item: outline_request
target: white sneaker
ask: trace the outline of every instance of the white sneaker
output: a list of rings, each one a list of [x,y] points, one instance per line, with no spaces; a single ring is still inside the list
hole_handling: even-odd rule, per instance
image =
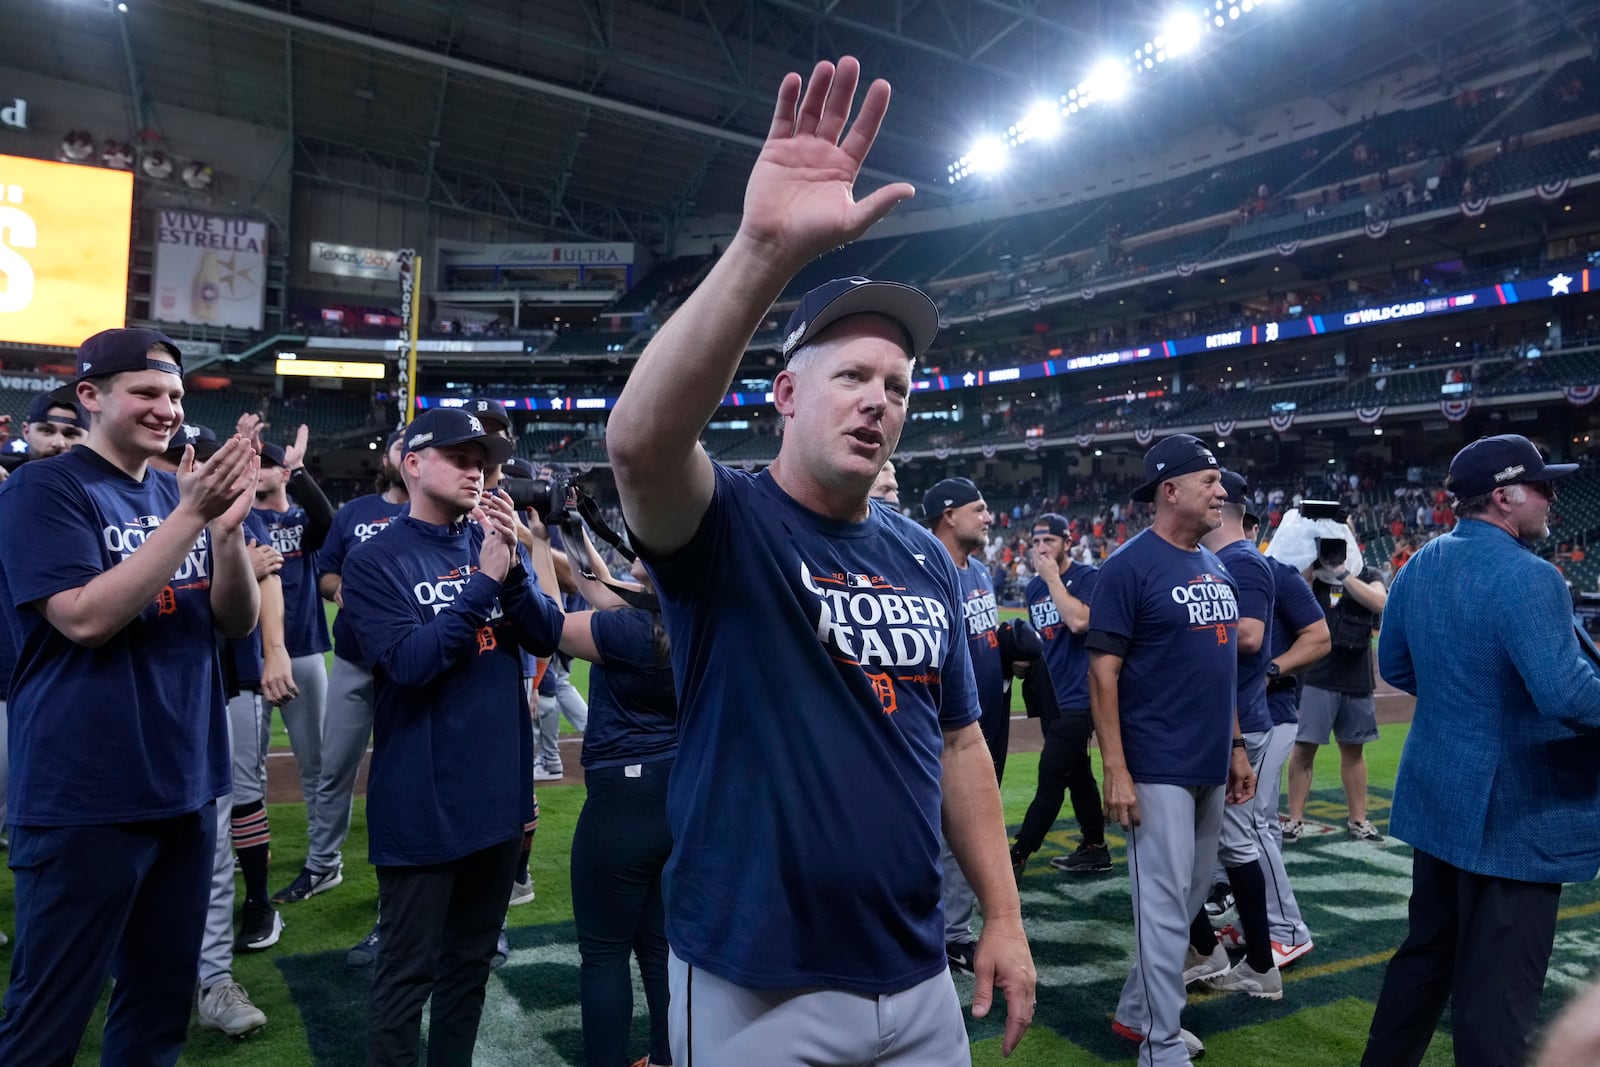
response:
[[[1204,979],[1227,973],[1231,966],[1226,950],[1219,942],[1209,956],[1203,956],[1191,946],[1186,951],[1184,974],[1184,982],[1186,987]]]
[[[231,1037],[239,1037],[265,1026],[268,1020],[265,1014],[252,1003],[243,987],[231,979],[224,979],[213,984],[209,989],[202,991],[199,1001],[199,1023],[204,1028],[217,1030]]]
[[[516,906],[526,904],[535,900],[536,895],[531,873],[523,872],[512,885],[509,900],[509,906]]]
[[[1239,991],[1259,999],[1278,1000],[1284,995],[1280,969],[1275,965],[1264,974],[1254,971],[1247,960],[1242,960],[1228,972],[1205,980],[1206,987],[1215,991]]]
[[[564,770],[553,770],[540,766],[535,768],[533,776],[535,781],[557,781],[564,778]]]
[[[1306,942],[1295,945],[1285,945],[1275,941],[1272,942],[1272,951],[1275,965],[1280,968],[1288,966],[1312,952],[1314,948],[1314,944],[1309,938]]]

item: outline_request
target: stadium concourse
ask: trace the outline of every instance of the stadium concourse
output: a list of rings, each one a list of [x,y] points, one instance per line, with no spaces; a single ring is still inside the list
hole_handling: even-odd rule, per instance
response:
[[[548,0],[6,0],[0,68],[0,585],[50,603],[4,605],[0,635],[22,636],[8,704],[10,869],[0,872],[0,1059],[284,1065],[406,1061],[408,1043],[467,1054],[479,981],[478,1064],[662,1064],[683,967],[701,998],[823,947],[859,995],[950,989],[970,1009],[980,955],[1038,998],[964,1019],[973,1062],[990,1066],[1029,1018],[1012,1064],[1212,1062],[1293,1067],[1386,1066],[1367,1038],[1429,849],[1390,828],[1429,708],[1377,673],[1378,598],[1464,540],[1450,463],[1470,441],[1520,434],[1540,455],[1496,467],[1506,510],[1556,494],[1547,535],[1520,554],[1565,645],[1600,622],[1600,0],[1414,0],[1395,11],[1328,0]],[[971,658],[902,664],[909,693],[970,661],[988,702],[978,801],[868,788],[956,777],[973,762],[893,697],[896,682],[831,647],[844,699],[809,704],[816,677],[766,693],[765,748],[730,769],[679,735],[670,654],[739,647],[709,682],[753,691],[814,661],[831,615],[792,629],[698,625],[705,610],[670,562],[635,570],[623,530],[670,531],[688,559],[704,548],[649,491],[667,483],[720,524],[746,488],[777,487],[741,530],[834,551],[836,533],[783,477],[810,442],[790,385],[860,337],[864,314],[829,321],[819,292],[883,294],[868,279],[917,287],[861,299],[915,351],[883,379],[907,400],[898,439],[852,434],[851,486],[892,458],[899,518],[833,581],[872,590],[903,563],[913,582],[962,582]],[[1287,751],[1286,776],[1228,819],[1210,909],[1146,913],[1136,871],[1167,872],[1193,834],[1168,810],[1135,835],[1097,812],[1127,803],[1117,772],[1129,721],[1121,676],[1089,696],[1090,654],[1137,677],[1129,635],[1094,627],[1135,598],[1128,564],[1174,527],[1145,457],[1169,438],[1228,494],[1229,564],[1183,575],[1214,593],[1174,663],[1255,678],[1235,700],[1246,763]],[[125,800],[112,830],[172,816],[207,840],[204,938],[188,981],[200,894],[155,893],[135,864],[86,863],[69,896],[26,858],[49,832],[86,842]],[[161,526],[200,515],[173,504],[184,444],[255,474],[253,509],[213,484],[183,576],[131,599],[115,634],[79,627],[58,599],[161,551]],[[760,220],[761,191],[793,148],[855,172],[852,212],[914,189],[874,224],[809,244]],[[1542,994],[1518,1006],[1536,1045],[1600,973],[1600,884],[1566,872]],[[862,891],[814,908],[802,864],[862,812],[862,832],[954,822],[942,888],[948,975],[933,943],[934,834],[891,872],[880,865],[911,833],[826,866]],[[688,922],[661,903],[670,780],[675,817],[720,827],[676,862],[735,863],[704,887],[717,922]],[[861,64],[854,135],[833,144],[772,107],[787,74],[844,79]],[[859,711],[881,728],[880,700],[916,753],[805,762],[799,729]],[[144,686],[64,667],[53,680],[115,694],[54,705],[44,673],[162,634],[182,607],[186,641],[117,660],[170,671]],[[114,954],[150,928],[184,981],[103,983]],[[1329,752],[1256,716],[1255,682],[1332,721]],[[1015,879],[961,832],[996,772]],[[1470,1010],[1422,1020],[1423,1064],[1475,1063]],[[741,536],[706,554],[718,588],[767,593],[746,575],[776,560]],[[212,741],[205,767],[160,776],[174,731],[144,721],[168,710]],[[1314,558],[1264,572],[1243,540],[1284,548],[1298,523],[1323,523]],[[110,912],[149,891],[161,923],[51,914],[42,904],[95,896]],[[477,449],[522,514],[450,482],[449,464]],[[695,780],[782,795],[781,819],[678,787]],[[1032,677],[997,695],[1020,634],[1041,631]],[[1533,622],[1521,578],[1489,612],[1515,635]],[[118,401],[104,359],[160,387]],[[1195,756],[1185,719],[1156,748],[1167,765]],[[714,513],[673,456],[703,472],[695,429],[718,493]],[[923,940],[927,952],[882,982],[872,962]],[[70,1012],[28,1014],[52,982],[73,993]],[[1083,742],[1116,694],[1116,745]],[[1581,823],[1517,846],[1552,852],[1582,839]],[[257,633],[208,652],[257,599]],[[541,536],[571,485],[583,520]],[[1185,922],[1193,961],[1148,949]],[[107,556],[85,572],[53,557],[104,541]],[[395,636],[450,629],[435,659]],[[148,987],[165,1025],[126,1025]],[[1221,685],[1150,702],[1227,704]],[[1255,629],[1265,581],[1286,610]],[[1109,575],[1119,607],[1095,608],[1089,589]],[[694,948],[741,941],[741,967]],[[749,884],[795,906],[744,908]],[[151,710],[172,689],[218,698]],[[903,875],[894,907],[862,903]],[[395,722],[449,723],[423,741]],[[796,555],[808,592],[830,580]],[[763,295],[729,301],[731,273]],[[1032,811],[1058,785],[1073,806]],[[930,905],[896,928],[907,897]],[[1281,666],[1314,644],[1326,660]]]

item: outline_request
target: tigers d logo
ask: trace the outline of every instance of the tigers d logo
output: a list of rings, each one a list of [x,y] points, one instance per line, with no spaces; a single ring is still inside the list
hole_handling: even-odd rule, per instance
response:
[[[897,695],[893,680],[888,673],[866,673],[866,677],[871,684],[875,695],[880,701],[884,714],[889,715],[893,714],[898,710]]]
[[[497,638],[492,627],[486,626],[477,630],[477,643],[478,653],[482,655],[497,649]]]
[[[158,593],[155,601],[158,608],[158,616],[163,616],[177,614],[177,602],[173,586],[167,585]]]

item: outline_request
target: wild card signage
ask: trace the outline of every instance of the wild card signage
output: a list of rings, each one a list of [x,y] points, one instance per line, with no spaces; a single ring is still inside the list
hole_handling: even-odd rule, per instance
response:
[[[210,325],[257,330],[262,327],[267,237],[267,223],[250,219],[209,215],[179,210],[163,210],[158,213],[158,237],[154,273],[154,317],[160,321]]]

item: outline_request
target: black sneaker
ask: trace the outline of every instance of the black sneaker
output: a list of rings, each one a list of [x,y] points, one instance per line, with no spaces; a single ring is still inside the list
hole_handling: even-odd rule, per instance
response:
[[[976,945],[973,943],[947,942],[947,957],[950,969],[954,971],[958,970],[968,973],[975,973],[975,967],[974,962]]]
[[[346,966],[354,968],[363,968],[374,964],[378,956],[379,949],[381,924],[375,924],[367,936],[347,951],[346,960]]]
[[[286,904],[303,902],[318,894],[328,891],[342,884],[342,866],[327,872],[315,872],[308,868],[304,868],[291,884],[273,895],[270,901],[275,904]]]
[[[240,953],[264,950],[278,943],[285,925],[278,911],[268,902],[255,903],[247,902],[244,907],[241,928],[235,940],[235,951]]]
[[[1214,885],[1205,903],[1205,911],[1210,918],[1219,918],[1234,908],[1234,897],[1231,891],[1231,887],[1224,883]]]
[[[1014,876],[1019,886],[1023,877],[1028,854],[1019,851],[1014,845],[1011,850],[1010,855]]]
[[[1113,869],[1108,846],[1103,843],[1096,845],[1082,844],[1069,856],[1051,858],[1050,865],[1056,869],[1076,874],[1109,872]]]

